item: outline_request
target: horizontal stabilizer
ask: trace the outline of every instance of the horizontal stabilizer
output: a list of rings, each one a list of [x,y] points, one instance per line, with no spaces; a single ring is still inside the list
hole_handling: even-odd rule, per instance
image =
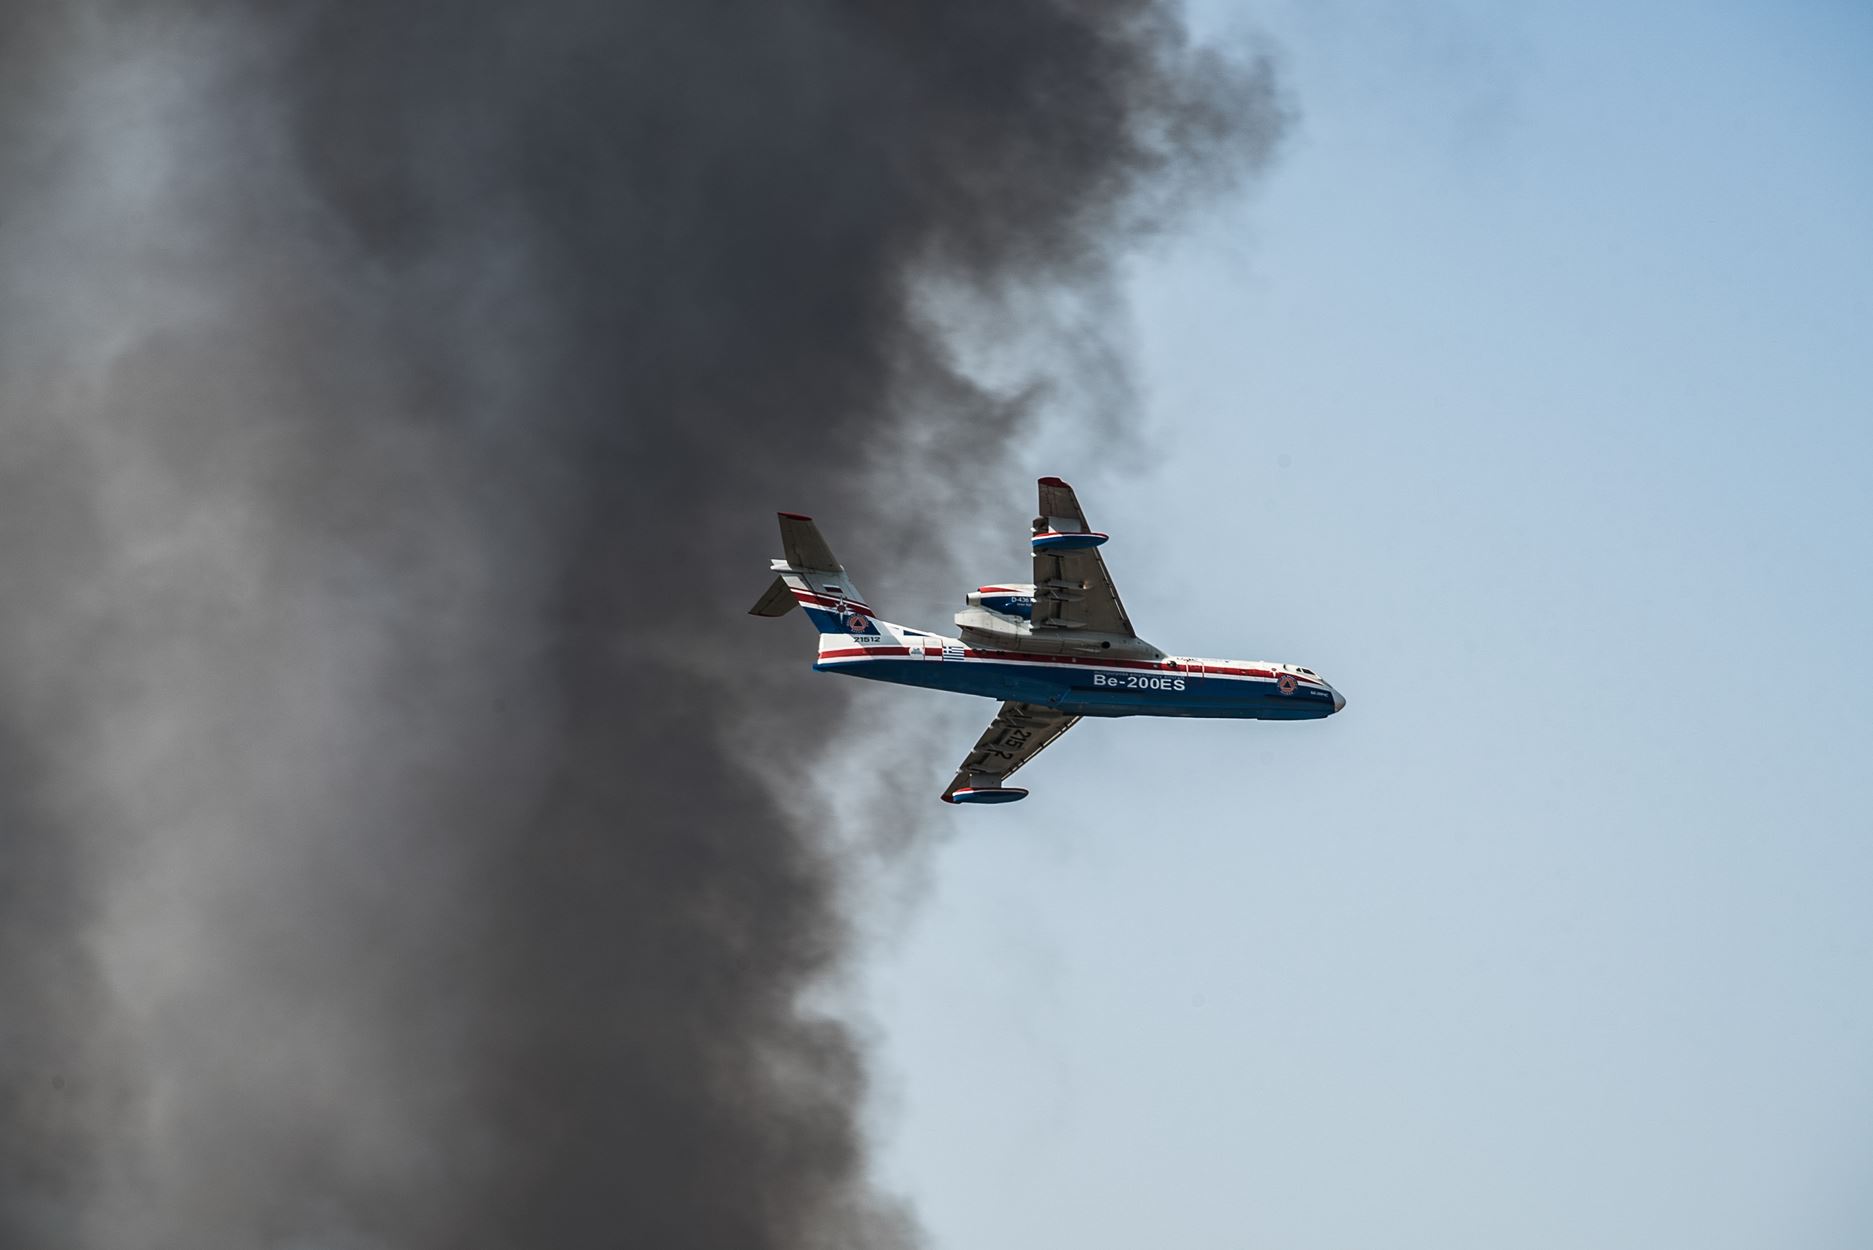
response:
[[[774,581],[758,602],[750,610],[750,614],[763,617],[779,617],[794,609],[798,605],[798,600],[784,578],[777,576]]]

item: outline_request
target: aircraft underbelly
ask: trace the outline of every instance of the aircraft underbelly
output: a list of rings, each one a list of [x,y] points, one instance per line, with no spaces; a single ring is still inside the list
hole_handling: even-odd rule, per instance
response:
[[[1073,685],[1055,704],[1063,711],[1082,716],[1149,716],[1195,718],[1293,720],[1322,718],[1332,712],[1330,696],[1317,701],[1300,693],[1284,695],[1270,682],[1244,682],[1184,675],[1181,689],[1144,685],[1137,688]]]

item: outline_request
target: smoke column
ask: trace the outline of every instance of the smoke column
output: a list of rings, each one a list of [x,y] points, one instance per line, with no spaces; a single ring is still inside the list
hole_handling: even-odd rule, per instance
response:
[[[859,1121],[864,1069],[850,1032],[802,1003],[843,966],[845,873],[827,838],[770,779],[808,776],[849,691],[804,673],[805,631],[741,615],[765,583],[776,507],[885,519],[906,482],[938,501],[950,488],[907,448],[937,444],[988,467],[1029,410],[969,380],[919,302],[933,286],[996,298],[1098,289],[1119,251],[1177,197],[1252,172],[1280,128],[1267,69],[1189,46],[1174,7],[1149,0],[732,3],[72,4],[8,6],[0,28],[0,1246],[88,1248],[841,1247],[915,1241],[914,1224],[870,1188]],[[850,526],[829,533],[857,571],[885,562],[884,542]],[[792,733],[753,733],[784,703]]]

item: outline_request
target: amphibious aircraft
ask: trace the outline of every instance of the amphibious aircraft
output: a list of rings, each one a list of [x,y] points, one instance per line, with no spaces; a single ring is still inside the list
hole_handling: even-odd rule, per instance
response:
[[[1039,514],[1032,523],[1032,583],[985,585],[970,593],[955,620],[961,636],[945,636],[879,620],[808,516],[779,513],[784,559],[771,561],[776,578],[750,614],[777,618],[799,605],[820,634],[815,669],[999,699],[1002,707],[941,796],[948,803],[1003,803],[1027,797],[1028,791],[1004,782],[1082,717],[1158,716],[1284,720],[1324,719],[1346,706],[1342,696],[1313,670],[1286,663],[1170,656],[1136,635],[1098,549],[1109,535],[1091,530],[1072,488],[1058,477],[1039,478]]]

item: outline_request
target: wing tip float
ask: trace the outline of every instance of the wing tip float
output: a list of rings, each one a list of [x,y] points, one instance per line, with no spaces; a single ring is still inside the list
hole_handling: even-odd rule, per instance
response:
[[[946,793],[941,796],[944,802],[952,804],[999,804],[1017,801],[1026,798],[1030,793],[1026,788],[1012,787],[987,787],[981,788],[963,787]]]
[[[1032,550],[1036,553],[1085,550],[1098,547],[1108,541],[1110,535],[1100,532],[1062,532],[1050,530],[1033,534],[1031,541]]]

